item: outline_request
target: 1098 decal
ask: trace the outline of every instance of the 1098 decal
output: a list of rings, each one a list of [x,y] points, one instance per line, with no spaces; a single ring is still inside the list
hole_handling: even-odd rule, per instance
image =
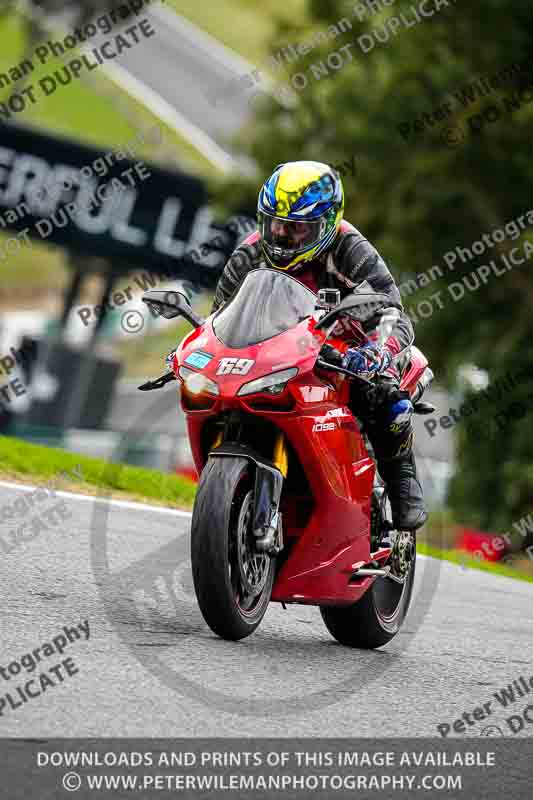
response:
[[[221,359],[215,375],[227,375],[231,374],[240,375],[247,375],[254,364],[256,360],[241,358],[235,358],[227,357]]]
[[[319,432],[330,431],[335,430],[336,426],[335,423],[331,422],[327,423],[314,423],[312,430],[314,432]]]

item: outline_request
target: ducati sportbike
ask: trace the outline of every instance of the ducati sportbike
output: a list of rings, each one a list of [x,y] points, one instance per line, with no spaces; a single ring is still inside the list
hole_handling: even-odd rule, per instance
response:
[[[262,268],[251,271],[228,302],[205,321],[193,311],[185,295],[178,292],[150,291],[142,299],[166,318],[184,316],[194,327],[169,358],[171,371],[139,388],[156,389],[177,378],[194,462],[200,478],[192,516],[191,553],[193,580],[199,607],[209,627],[222,638],[237,640],[250,635],[259,625],[270,602],[317,605],[328,630],[341,644],[371,649],[386,644],[400,629],[411,600],[416,562],[415,533],[393,530],[385,488],[378,478],[364,430],[349,408],[350,385],[371,397],[375,384],[344,369],[341,361],[346,342],[334,334],[343,320],[365,325],[387,315],[388,298],[364,286],[339,303],[339,290],[321,290],[317,296],[294,277],[282,272]],[[433,376],[424,355],[413,346],[400,386],[410,393],[417,413],[429,413],[433,408],[419,399]]]

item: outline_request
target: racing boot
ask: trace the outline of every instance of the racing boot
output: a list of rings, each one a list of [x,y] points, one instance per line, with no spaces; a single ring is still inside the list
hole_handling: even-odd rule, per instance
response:
[[[408,398],[402,397],[398,399],[394,398],[393,404],[387,410],[387,422],[374,429],[373,445],[380,475],[385,484],[391,506],[394,526],[397,530],[411,531],[423,526],[428,516],[424,501],[422,488],[418,479],[413,449],[412,403]]]
[[[411,446],[406,452],[391,459],[378,458],[378,466],[379,472],[386,486],[388,496],[391,506],[394,527],[398,530],[416,530],[424,524],[428,516],[424,501],[422,488],[417,476],[415,460]]]
[[[392,511],[394,529],[401,531],[413,531],[424,524],[428,517],[424,501],[422,488],[418,479],[412,446],[414,433],[412,423],[413,405],[407,392],[396,388],[393,384],[383,382],[376,387],[384,393],[383,400],[379,401],[366,419],[364,427],[373,449],[380,475],[385,484]],[[359,413],[364,412],[364,408],[359,408]]]

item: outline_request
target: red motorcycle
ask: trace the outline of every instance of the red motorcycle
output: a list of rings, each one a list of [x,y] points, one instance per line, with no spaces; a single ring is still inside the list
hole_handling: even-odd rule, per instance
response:
[[[354,319],[363,327],[391,304],[387,297],[362,288],[339,303],[338,290],[321,290],[318,296],[289,274],[269,269],[251,270],[233,297],[207,321],[197,317],[184,294],[151,290],[142,299],[166,318],[184,316],[194,327],[171,356],[169,373],[140,387],[147,391],[178,378],[195,466],[200,477],[192,518],[191,557],[195,591],[202,614],[210,628],[222,638],[237,640],[250,635],[259,625],[270,601],[318,605],[328,630],[341,644],[372,649],[385,644],[398,632],[409,608],[415,572],[416,546],[415,533],[391,530],[385,489],[379,480],[363,431],[348,406],[351,382],[362,391],[372,391],[373,383],[342,368],[343,339],[332,335],[341,320]],[[410,363],[403,372],[402,388],[409,390],[417,413],[429,413],[433,407],[418,401],[433,376],[422,353],[412,346]]]

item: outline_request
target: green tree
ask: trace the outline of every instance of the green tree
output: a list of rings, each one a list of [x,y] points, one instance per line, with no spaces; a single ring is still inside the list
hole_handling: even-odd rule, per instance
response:
[[[442,276],[403,300],[415,317],[417,341],[429,357],[439,382],[454,388],[458,365],[471,362],[488,371],[491,382],[528,362],[533,333],[531,260],[481,284],[455,303],[448,284],[462,282],[472,271],[533,238],[530,223],[513,242],[508,238],[470,260],[446,266],[442,256],[460,246],[464,248],[532,208],[533,162],[530,157],[533,115],[533,41],[530,0],[487,0],[470,5],[434,0],[423,7],[440,9],[414,25],[413,0],[398,0],[375,15],[368,12],[361,21],[354,2],[312,0],[306,18],[283,28],[272,44],[272,54],[285,45],[311,41],[312,36],[348,17],[352,29],[311,49],[290,66],[294,88],[305,82],[293,74],[297,72],[308,80],[289,109],[266,96],[258,106],[253,123],[239,139],[258,165],[260,181],[285,160],[312,159],[335,163],[355,155],[358,175],[346,180],[346,216],[373,241],[389,263],[398,282],[437,266]],[[533,422],[533,412],[502,434],[480,437],[477,426],[458,424],[459,461],[450,499],[454,510],[466,522],[501,530],[533,507],[533,441],[526,431]],[[500,76],[512,64],[526,65],[498,88],[481,91],[463,104],[458,93],[479,78]],[[255,203],[258,182],[247,179],[232,186],[233,195]],[[487,405],[480,417],[489,430],[498,408]],[[433,310],[425,320],[417,314],[417,306],[426,298]],[[524,382],[511,399],[526,402],[531,389]],[[336,69],[332,51],[345,52],[343,66]],[[393,36],[390,19],[400,20]]]

